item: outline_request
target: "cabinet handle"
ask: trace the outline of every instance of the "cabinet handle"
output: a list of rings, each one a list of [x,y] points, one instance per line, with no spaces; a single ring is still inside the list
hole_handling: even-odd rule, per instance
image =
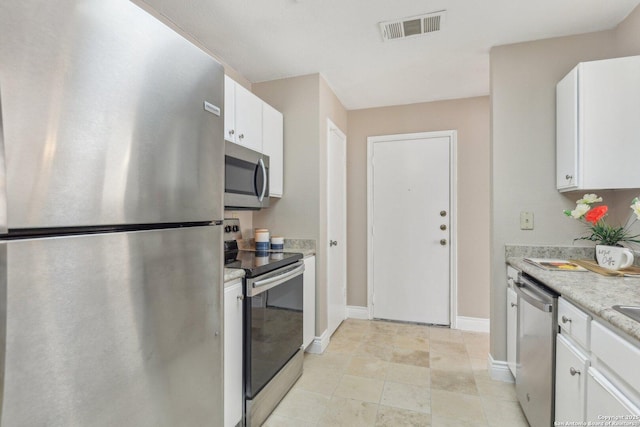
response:
[[[517,304],[512,302],[510,303],[511,305],[511,307],[517,307]]]
[[[580,371],[575,369],[576,368],[571,367],[569,370],[569,371],[571,375],[571,376],[575,376],[577,373],[577,375],[581,375],[581,373]]]
[[[241,294],[237,296],[237,300],[241,301],[244,300],[244,295]]]
[[[234,135],[235,133],[236,132],[232,129],[231,129],[228,131],[229,135]]]
[[[572,319],[567,317],[563,315],[561,319],[562,323],[566,324],[567,323],[571,323],[572,321]]]
[[[237,137],[242,140],[244,138],[244,134],[241,134]]]
[[[566,180],[570,180],[574,177],[571,175],[567,174],[565,177]]]
[[[440,242],[441,245],[444,246],[447,244],[447,240],[445,239],[441,239]]]

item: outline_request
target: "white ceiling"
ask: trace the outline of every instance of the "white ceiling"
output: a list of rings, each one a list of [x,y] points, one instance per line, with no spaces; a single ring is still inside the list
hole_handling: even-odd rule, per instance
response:
[[[485,95],[489,94],[489,51],[492,46],[609,29],[613,28],[639,4],[640,0],[536,0],[532,1],[504,0],[204,0],[144,0],[194,37],[252,83],[321,72],[347,110]],[[378,22],[418,15],[446,9],[446,21],[441,32],[415,38],[383,42],[379,30]]]

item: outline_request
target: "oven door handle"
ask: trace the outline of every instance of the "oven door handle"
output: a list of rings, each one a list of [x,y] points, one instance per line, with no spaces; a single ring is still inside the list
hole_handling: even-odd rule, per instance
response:
[[[300,263],[298,266],[281,274],[276,275],[271,277],[253,282],[250,296],[254,296],[281,284],[296,276],[301,274],[305,271],[304,263]]]

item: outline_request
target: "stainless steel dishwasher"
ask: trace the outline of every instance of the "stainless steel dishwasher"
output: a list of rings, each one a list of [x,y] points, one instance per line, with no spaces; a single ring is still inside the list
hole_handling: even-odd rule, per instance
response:
[[[518,308],[518,326],[516,380],[516,391],[518,399],[529,423],[533,427],[547,427],[552,426],[554,421],[555,363],[555,346],[557,330],[557,294],[531,277],[521,273],[516,282],[515,289],[521,299]]]

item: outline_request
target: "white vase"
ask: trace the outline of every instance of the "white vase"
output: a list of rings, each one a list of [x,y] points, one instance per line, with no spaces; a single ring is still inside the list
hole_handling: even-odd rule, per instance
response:
[[[596,259],[599,265],[604,268],[615,271],[621,269],[626,268],[632,265],[634,260],[634,253],[629,249],[622,247],[602,245],[596,245],[595,249],[596,251]]]

